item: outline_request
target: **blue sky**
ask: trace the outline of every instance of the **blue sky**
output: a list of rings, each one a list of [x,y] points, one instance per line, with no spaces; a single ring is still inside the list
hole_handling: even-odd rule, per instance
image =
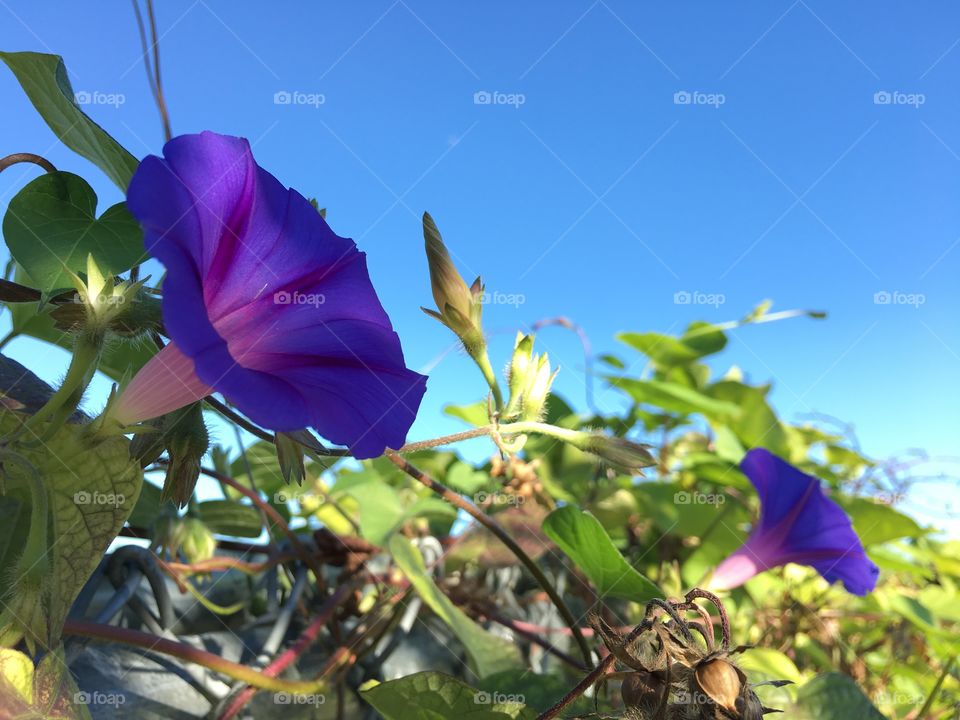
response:
[[[958,272],[960,265],[960,10],[951,2],[862,3],[809,0],[742,3],[529,2],[445,3],[432,0],[270,4],[172,0],[158,4],[164,83],[175,133],[213,130],[249,137],[258,161],[283,181],[328,206],[331,226],[367,251],[373,280],[402,338],[411,367],[432,367],[429,389],[413,438],[459,427],[440,413],[444,403],[472,401],[483,390],[478,376],[450,346],[448,332],[417,309],[431,302],[418,216],[429,209],[468,278],[482,273],[489,291],[504,300],[485,309],[495,366],[505,363],[514,332],[541,318],[565,315],[584,327],[596,350],[637,359],[612,337],[621,330],[679,331],[690,320],[733,320],[767,297],[779,308],[825,309],[828,321],[797,320],[738,330],[716,368],[737,364],[755,381],[774,381],[774,403],[788,421],[816,411],[853,423],[867,452],[882,458],[920,447],[937,456],[955,456],[960,419],[960,342]],[[137,157],[161,149],[161,128],[147,88],[132,11],[126,3],[66,4],[33,0],[0,0],[0,48],[62,53],[76,91],[90,93],[88,112]],[[5,152],[32,151],[88,178],[105,206],[121,196],[97,170],[57,144],[4,67],[0,73]],[[583,407],[583,359],[575,336],[553,328],[539,333],[538,342],[562,368],[556,387]],[[53,381],[63,372],[65,356],[17,339],[9,352]],[[915,510],[941,518],[957,487],[944,481],[915,497]],[[0,176],[0,209],[35,172],[20,165]],[[600,407],[618,407],[614,393],[598,393]],[[678,292],[714,304],[676,303]],[[875,303],[876,293],[889,293],[890,304]],[[954,470],[946,461],[928,470]]]

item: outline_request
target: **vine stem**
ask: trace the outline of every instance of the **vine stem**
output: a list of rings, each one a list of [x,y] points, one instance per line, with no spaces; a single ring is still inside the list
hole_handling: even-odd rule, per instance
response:
[[[325,690],[326,684],[322,678],[307,681],[285,680],[270,676],[244,665],[230,661],[210,652],[182,643],[155,636],[141,631],[97,623],[69,619],[63,624],[65,634],[112,642],[118,642],[175,657],[188,662],[197,664],[257,688],[296,694],[313,694]],[[323,617],[324,623],[330,618]]]
[[[201,467],[200,472],[231,487],[248,498],[261,510],[266,514],[276,527],[280,528],[289,539],[292,545],[299,555],[313,572],[316,577],[317,582],[321,582],[323,578],[323,572],[316,559],[303,544],[284,519],[274,507],[262,499],[258,493],[244,486],[234,479],[211,468]]]
[[[536,720],[550,720],[556,717],[566,708],[574,702],[599,680],[602,676],[606,674],[616,661],[616,656],[611,652],[601,659],[597,666],[589,673],[555,705],[540,715]],[[641,623],[632,630],[624,639],[622,643],[624,647],[628,646],[643,632],[650,628],[647,623]]]
[[[592,658],[590,649],[572,612],[540,568],[508,533],[492,518],[480,510],[476,505],[428,475],[424,473],[394,451],[387,451],[385,456],[405,473],[459,509],[463,510],[491,532],[516,556],[534,577],[550,598],[568,626],[579,647],[587,667],[592,666]]]
[[[10,154],[0,159],[0,172],[15,164],[29,162],[39,166],[49,173],[57,172],[56,167],[42,156],[32,153],[16,153]]]

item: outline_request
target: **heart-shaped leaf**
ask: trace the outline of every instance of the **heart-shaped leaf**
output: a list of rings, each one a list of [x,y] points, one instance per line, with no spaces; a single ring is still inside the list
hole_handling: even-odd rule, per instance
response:
[[[28,639],[48,648],[57,646],[63,623],[75,598],[120,530],[136,502],[143,481],[139,464],[130,460],[127,440],[121,436],[100,439],[90,436],[84,426],[66,424],[42,445],[18,447],[18,451],[32,467],[47,496],[50,528],[48,545],[42,556],[49,567],[38,588],[26,582],[26,575],[10,577],[4,602],[15,627],[0,628],[0,634],[25,632]],[[28,498],[22,491],[32,484],[31,475],[19,464],[4,464],[4,480],[9,491]],[[4,411],[0,415],[0,435],[8,436],[23,420],[12,412]]]
[[[4,237],[13,257],[28,274],[38,289],[46,291],[72,286],[69,272],[84,271],[88,254],[92,254],[101,268],[114,274],[126,270],[145,258],[141,228],[122,202],[111,207],[96,219],[97,195],[84,179],[71,173],[58,172],[44,174],[30,182],[10,201],[3,223]]]

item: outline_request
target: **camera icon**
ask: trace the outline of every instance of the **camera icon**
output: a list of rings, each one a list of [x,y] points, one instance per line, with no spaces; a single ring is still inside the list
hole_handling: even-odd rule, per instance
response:
[[[890,305],[892,298],[891,294],[887,291],[879,291],[874,294],[873,298],[874,304],[879,305]]]
[[[474,703],[478,705],[486,705],[491,704],[491,697],[489,693],[484,691],[480,691],[474,694]]]
[[[679,291],[674,294],[674,304],[681,305],[688,305],[691,303],[692,297],[691,293],[686,291]]]
[[[83,691],[79,691],[75,693],[74,692],[73,701],[75,704],[79,704],[86,705],[90,703],[91,697],[89,693]]]
[[[874,94],[873,101],[875,105],[888,105],[892,103],[893,97],[891,93],[887,91],[879,91]]]
[[[274,494],[274,502],[278,504],[284,504],[293,499],[293,496],[284,491],[279,491]]]
[[[674,494],[674,503],[678,505],[687,505],[691,503],[691,494],[687,492],[681,491]]]
[[[275,105],[287,105],[291,104],[292,100],[292,94],[287,91],[277,91],[273,97],[273,101]]]
[[[291,304],[292,300],[292,296],[290,292],[284,291],[279,291],[274,293],[273,300],[275,305],[287,305]]]
[[[691,104],[692,100],[692,94],[687,91],[676,91],[673,96],[673,100],[674,104],[679,105],[687,105]]]
[[[79,505],[87,505],[91,503],[92,498],[91,494],[87,491],[77,491],[73,497],[74,504]]]
[[[273,699],[275,704],[286,705],[291,704],[292,698],[290,693],[283,692],[275,693]]]
[[[488,105],[492,103],[492,94],[487,91],[476,91],[473,96],[473,101],[475,105]]]
[[[75,103],[79,105],[84,105],[92,103],[92,94],[87,91],[79,91],[74,94],[74,99]]]

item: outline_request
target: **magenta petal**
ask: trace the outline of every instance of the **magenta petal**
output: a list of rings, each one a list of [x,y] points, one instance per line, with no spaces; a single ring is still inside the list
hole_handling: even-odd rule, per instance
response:
[[[150,157],[142,162],[128,190],[128,206],[144,227],[146,249],[166,266],[163,305],[165,327],[175,343],[194,363],[195,376],[228,399],[254,422],[279,432],[314,427],[328,439],[348,447],[356,457],[374,457],[403,444],[425,390],[426,378],[406,368],[400,342],[371,284],[364,257],[351,240],[337,236],[308,201],[256,165],[246,140],[207,133],[176,138],[164,147],[164,158]]]

